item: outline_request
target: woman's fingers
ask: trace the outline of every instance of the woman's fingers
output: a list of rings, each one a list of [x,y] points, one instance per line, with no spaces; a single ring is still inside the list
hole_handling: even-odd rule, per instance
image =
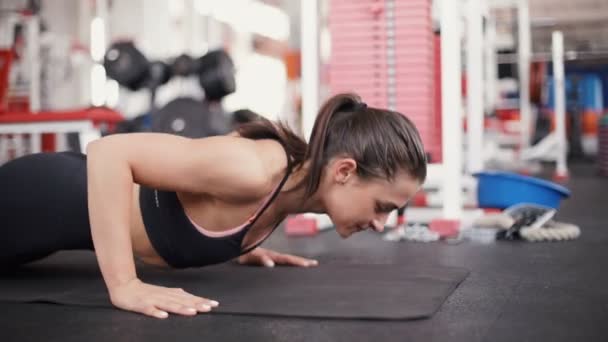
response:
[[[316,260],[310,259],[288,254],[283,254],[274,252],[272,258],[276,263],[286,265],[293,265],[303,267],[317,266],[318,262]]]
[[[213,308],[219,306],[219,302],[206,298],[195,296],[180,289],[173,289],[170,294],[174,300],[180,303],[185,306],[189,306],[194,308],[201,312],[205,312],[209,311]]]
[[[277,264],[286,265],[291,265],[305,267],[318,266],[318,261],[288,254],[284,254],[261,248],[259,248],[247,254],[239,257],[238,261],[240,264],[259,265],[269,267],[273,267]]]
[[[149,304],[142,308],[139,312],[152,317],[163,319],[168,317],[168,313],[165,311],[160,310],[153,305]]]
[[[261,264],[266,267],[274,267],[275,265],[275,263],[272,257],[268,254],[264,254],[260,256],[260,258]]]
[[[154,306],[160,310],[170,313],[183,315],[190,316],[195,315],[198,311],[193,306],[185,305],[174,300],[170,298],[163,298],[161,297],[154,300]]]

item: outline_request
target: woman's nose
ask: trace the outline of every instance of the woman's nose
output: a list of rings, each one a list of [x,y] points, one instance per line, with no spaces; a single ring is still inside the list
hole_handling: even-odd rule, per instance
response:
[[[384,215],[379,218],[373,220],[372,223],[373,229],[378,232],[383,232],[386,221],[388,216],[386,215]]]

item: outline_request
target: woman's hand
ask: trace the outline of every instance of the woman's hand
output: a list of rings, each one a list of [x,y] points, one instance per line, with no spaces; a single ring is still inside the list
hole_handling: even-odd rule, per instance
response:
[[[318,265],[318,261],[288,254],[284,254],[259,247],[250,252],[239,257],[237,261],[239,264],[246,265],[257,265],[269,267],[273,267],[277,264],[282,265],[288,265],[304,267],[316,266]]]
[[[186,292],[182,289],[174,288],[169,288],[147,284],[142,282],[138,279],[134,279],[126,283],[110,288],[110,296],[112,304],[121,309],[132,311],[158,318],[167,318],[170,313],[190,316],[195,315],[199,312],[207,312],[220,304],[216,301],[192,295]]]

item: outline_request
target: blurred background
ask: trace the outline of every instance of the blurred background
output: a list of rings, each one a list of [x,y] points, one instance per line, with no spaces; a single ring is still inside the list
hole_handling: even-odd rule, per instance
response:
[[[293,115],[297,109],[297,91],[295,84],[299,76],[299,1],[77,1],[4,1],[0,2],[2,30],[1,48],[14,51],[4,108],[8,112],[32,109],[29,99],[29,84],[31,80],[31,58],[39,65],[39,98],[33,110],[59,110],[93,106],[106,106],[117,110],[126,118],[133,118],[149,112],[152,104],[159,109],[178,97],[202,99],[205,95],[195,71],[186,70],[198,59],[213,50],[224,49],[234,63],[235,90],[219,96],[225,111],[247,108],[271,119]],[[165,75],[153,81],[156,95],[152,103],[151,83],[141,79],[151,62],[160,62],[161,73]],[[111,48],[123,43],[131,46],[119,45],[125,50],[122,64],[109,66],[107,52],[117,52]],[[28,56],[28,45],[37,45],[37,57]],[[29,27],[35,19],[39,31],[34,38]],[[121,84],[110,76],[122,72]]]

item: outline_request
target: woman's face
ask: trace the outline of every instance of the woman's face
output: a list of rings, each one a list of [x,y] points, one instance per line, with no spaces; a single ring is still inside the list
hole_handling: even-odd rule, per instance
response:
[[[378,178],[370,179],[361,179],[356,172],[356,162],[351,158],[333,159],[328,166],[325,180],[326,188],[323,198],[327,213],[336,227],[336,231],[341,237],[346,238],[355,233],[363,230],[370,229],[381,232],[384,228],[388,216],[392,211],[404,206],[407,202],[418,190],[420,186],[419,182],[404,172],[399,172],[393,181]]]

